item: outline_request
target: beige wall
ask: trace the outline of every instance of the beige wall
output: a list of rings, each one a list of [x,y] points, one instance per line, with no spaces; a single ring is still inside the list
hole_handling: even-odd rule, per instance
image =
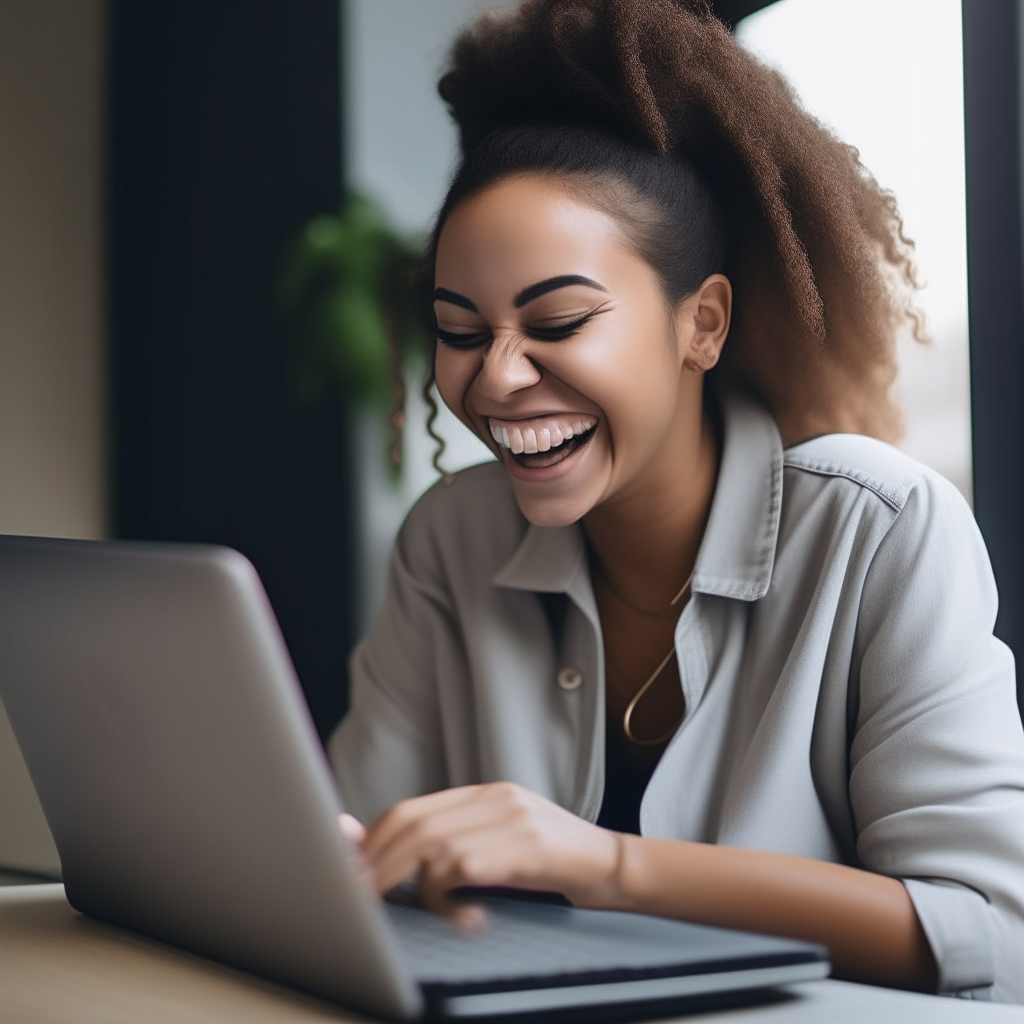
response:
[[[0,0],[0,532],[85,537],[103,536],[105,528],[104,416],[101,277],[101,120],[103,23],[102,0]]]
[[[102,286],[102,124],[103,0],[0,0],[0,532],[97,538],[105,534],[105,448]],[[58,870],[56,853],[9,726],[0,707],[0,866],[50,872]]]

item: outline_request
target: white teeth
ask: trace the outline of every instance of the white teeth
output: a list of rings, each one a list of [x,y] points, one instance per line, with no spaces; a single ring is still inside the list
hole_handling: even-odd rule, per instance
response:
[[[550,418],[546,420],[540,419],[529,421],[490,421],[490,431],[494,441],[515,454],[530,454],[546,452],[562,444],[573,437],[589,431],[597,422],[595,418],[587,417],[577,417],[573,419]]]

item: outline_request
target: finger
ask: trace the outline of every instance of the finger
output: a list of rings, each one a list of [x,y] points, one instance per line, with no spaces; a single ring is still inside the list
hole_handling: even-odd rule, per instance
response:
[[[490,828],[501,821],[503,810],[494,801],[484,798],[483,787],[473,787],[472,792],[468,787],[444,802],[407,801],[405,807],[397,807],[388,832],[371,829],[364,849],[371,864],[379,876],[382,889],[389,882],[404,880],[418,871],[420,864],[457,836],[465,832]]]
[[[351,844],[352,849],[349,858],[349,862],[356,875],[371,891],[375,890],[375,879],[374,874],[362,853],[362,847],[366,832],[365,828],[356,818],[346,813],[341,813],[338,819],[339,828],[342,833]]]
[[[448,916],[451,891],[460,887],[497,886],[533,887],[531,878],[524,877],[521,866],[530,859],[529,850],[525,848],[520,830],[511,822],[503,826],[490,829],[485,832],[468,832],[452,840],[424,862],[419,873],[419,885],[424,905],[435,912]]]
[[[489,922],[486,908],[479,904],[467,903],[455,903],[449,900],[444,915],[458,930],[474,933],[480,933],[486,930]]]
[[[492,783],[456,788],[401,802],[388,811],[371,826],[364,848],[369,858],[378,863],[384,858],[386,850],[394,844],[407,842],[410,837],[424,837],[466,827],[465,822],[473,821],[482,826],[516,813],[522,814],[530,800],[540,799],[511,783]]]
[[[449,859],[448,851],[461,840],[478,831],[488,827],[471,815],[466,819],[438,821],[434,820],[423,821],[417,828],[411,828],[400,835],[370,862],[379,892],[384,892],[401,881],[417,879],[427,863]]]
[[[363,847],[367,834],[367,829],[355,817],[347,813],[343,813],[339,815],[339,826],[342,833],[346,838],[350,842],[358,848]]]
[[[434,815],[448,808],[466,802],[480,786],[467,786],[453,788],[402,801],[386,811],[373,822],[367,831],[365,851],[369,859],[374,859],[379,851],[393,841],[395,837],[423,819]]]
[[[389,843],[369,858],[376,878],[379,891],[384,892],[398,882],[415,877],[426,863],[449,863],[453,850],[466,846],[473,839],[484,845],[500,842],[495,835],[509,825],[506,810],[492,802],[475,801],[458,805],[443,812],[411,821],[405,830],[395,835]]]

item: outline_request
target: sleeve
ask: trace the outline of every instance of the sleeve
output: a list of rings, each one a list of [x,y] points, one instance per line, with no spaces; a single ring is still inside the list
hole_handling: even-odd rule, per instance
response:
[[[384,605],[368,637],[356,647],[349,661],[350,709],[329,740],[328,753],[346,809],[366,824],[397,801],[441,789],[448,785],[437,695],[435,648],[452,629],[444,588],[429,580],[430,572],[414,572],[409,553],[416,552],[421,563],[432,545],[412,516],[401,531],[392,554]]]
[[[864,868],[903,879],[938,963],[940,991],[1024,1003],[1024,733],[1015,695],[1014,658],[992,633],[997,609],[996,589],[985,547],[969,508],[952,486],[930,474],[913,490],[877,550],[865,578],[858,625],[859,699],[850,752],[850,796],[858,833],[858,855]]]

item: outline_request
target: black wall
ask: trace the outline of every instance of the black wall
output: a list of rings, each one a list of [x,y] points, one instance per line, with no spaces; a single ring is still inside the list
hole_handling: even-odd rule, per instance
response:
[[[343,712],[345,658],[353,639],[351,509],[344,410],[334,403],[303,411],[288,396],[283,332],[273,304],[274,274],[289,240],[311,215],[338,208],[342,172],[338,0],[112,0],[110,5],[109,254],[112,408],[112,499],[114,535],[124,538],[212,542],[235,546],[253,561],[267,586],[322,735]]]
[[[991,555],[1000,594],[1000,612],[996,631],[1014,650],[1018,663],[1018,696],[1024,698],[1020,662],[1024,655],[1024,361],[1024,262],[1022,258],[1020,56],[1017,4],[999,0],[963,0],[968,245],[975,512]]]

